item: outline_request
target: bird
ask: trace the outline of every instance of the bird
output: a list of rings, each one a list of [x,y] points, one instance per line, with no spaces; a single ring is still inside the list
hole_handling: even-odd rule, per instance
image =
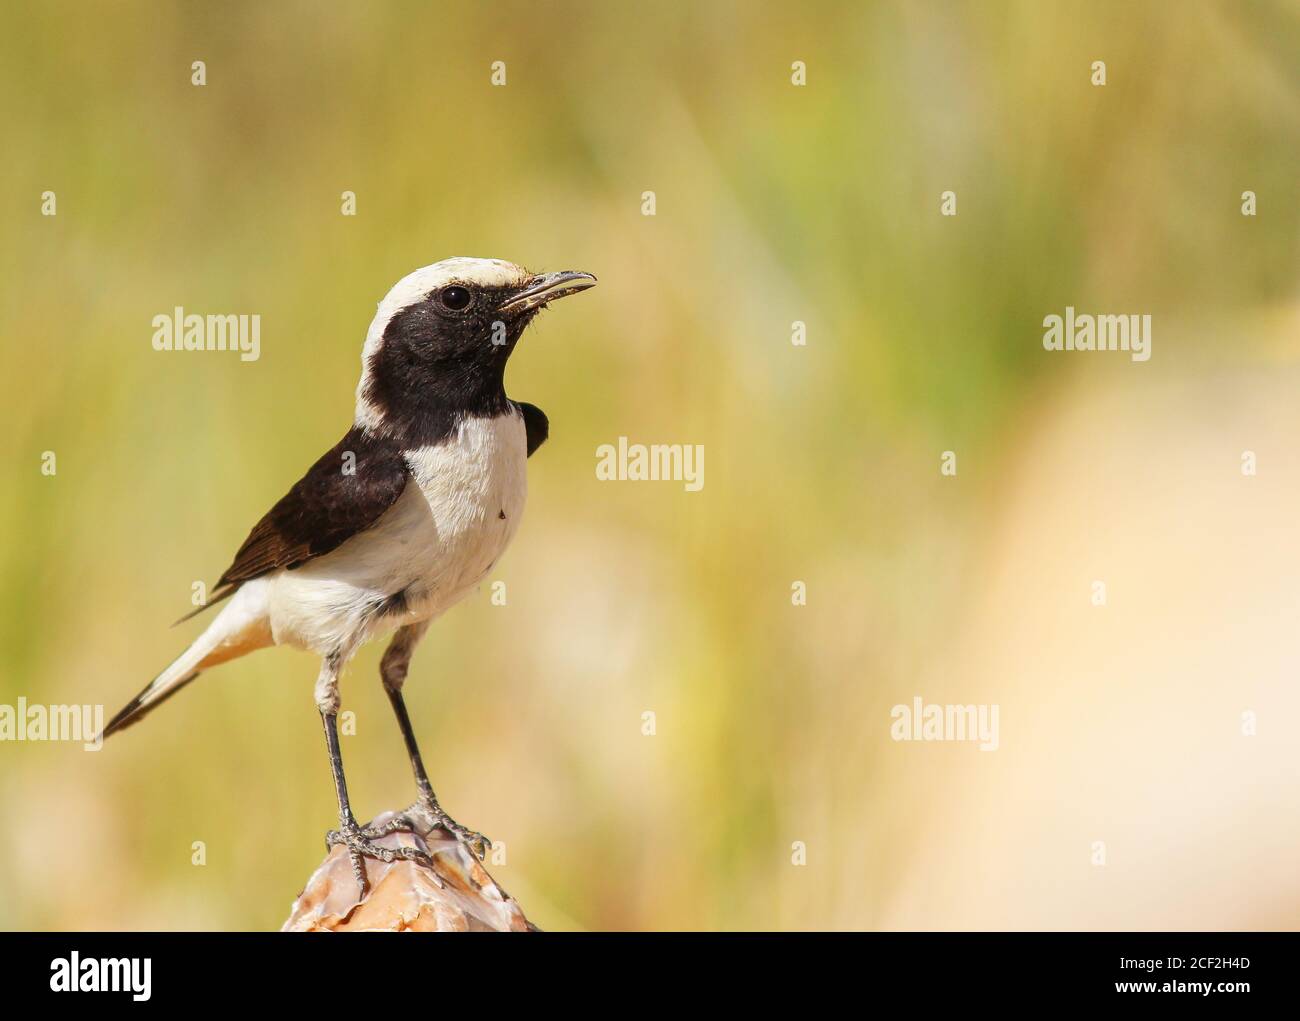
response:
[[[314,689],[337,799],[339,826],[326,833],[326,849],[344,845],[363,897],[368,889],[364,859],[409,860],[432,866],[429,854],[415,847],[388,848],[377,841],[391,832],[442,827],[483,861],[491,842],[447,816],[429,780],[402,693],[413,652],[433,620],[474,591],[499,560],[519,527],[526,496],[526,462],[549,437],[549,419],[538,407],[506,397],[505,367],[527,326],[552,302],[595,286],[596,276],[578,271],[533,273],[504,260],[455,257],[418,269],[399,280],[379,303],[363,343],[353,425],[254,526],[205,603],[182,621],[224,601],[221,611],[190,646],[107,723],[103,739],[132,725],[211,668],[269,646],[287,645],[315,653],[321,662]],[[418,793],[412,806],[379,827],[359,825],[349,802],[338,737],[341,673],[360,645],[391,633],[379,673],[406,747]]]

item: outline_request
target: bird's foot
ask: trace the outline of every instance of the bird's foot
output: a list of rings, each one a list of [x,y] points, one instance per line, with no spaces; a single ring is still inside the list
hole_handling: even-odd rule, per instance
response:
[[[328,831],[326,838],[327,851],[340,843],[347,848],[354,874],[360,888],[360,897],[365,898],[369,888],[364,861],[366,857],[389,863],[400,860],[415,862],[431,870],[441,887],[441,881],[433,870],[433,863],[430,855],[420,848],[406,846],[388,847],[375,843],[375,838],[387,834],[374,832],[361,828],[354,820],[342,828]]]
[[[408,808],[378,827],[372,826],[360,830],[362,836],[372,839],[396,832],[411,832],[423,835],[435,828],[444,829],[465,845],[480,862],[484,860],[492,844],[489,838],[456,822],[442,808],[430,790],[421,794],[420,798]]]

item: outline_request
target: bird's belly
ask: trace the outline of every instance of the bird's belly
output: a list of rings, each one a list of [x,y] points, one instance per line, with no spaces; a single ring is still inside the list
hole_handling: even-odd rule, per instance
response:
[[[402,534],[401,543],[410,555],[408,581],[402,588],[410,608],[424,611],[419,619],[441,612],[479,583],[493,567],[515,534],[526,500],[526,440],[521,416],[513,414],[493,419],[479,419],[463,424],[454,442],[407,454],[413,479],[404,495],[411,495],[417,523]]]
[[[330,553],[275,576],[268,603],[274,640],[323,653],[352,646],[386,630],[437,616],[472,591],[494,566],[517,530],[526,497],[526,439],[522,417],[514,413],[491,419],[469,419],[449,441],[406,454],[412,477],[397,500],[371,528],[352,537]]]
[[[406,552],[396,581],[400,586],[401,597],[392,612],[405,612],[411,620],[423,620],[443,612],[475,588],[493,568],[515,534],[523,510],[525,495],[522,470],[517,487],[491,484],[499,480],[486,480],[482,487],[458,488],[450,498],[443,492],[433,493],[412,486],[421,496],[420,521],[402,535],[400,548]]]

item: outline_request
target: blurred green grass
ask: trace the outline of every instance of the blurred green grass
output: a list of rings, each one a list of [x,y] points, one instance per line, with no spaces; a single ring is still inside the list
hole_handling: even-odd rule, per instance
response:
[[[542,927],[865,927],[902,861],[907,812],[891,813],[879,745],[863,736],[887,702],[876,679],[906,677],[974,585],[981,527],[996,507],[992,474],[1056,383],[1037,343],[1042,315],[1070,304],[1213,323],[1294,300],[1300,220],[1294,193],[1300,145],[1300,17],[1294,4],[984,4],[444,4],[8,5],[0,38],[0,112],[7,142],[0,314],[9,396],[4,461],[0,701],[103,702],[110,713],[178,652],[195,625],[169,631],[195,580],[214,580],[253,522],[349,423],[361,341],[377,299],[408,270],[456,254],[596,272],[602,286],[540,319],[512,360],[507,389],[547,410],[553,438],[531,465],[529,513],[495,578],[508,583],[509,606],[491,607],[488,588],[436,624],[414,662],[409,697],[435,785],[452,814],[507,845],[498,877]],[[315,862],[334,810],[306,656],[279,649],[221,669],[96,756],[62,745],[0,745],[0,925],[7,927],[274,927]],[[360,723],[343,750],[360,814],[405,804],[412,790],[370,647],[350,667],[343,698]],[[705,444],[706,488],[597,485],[594,449],[617,438]],[[154,353],[149,319],[174,307],[262,315],[262,359]],[[954,500],[934,470],[944,448],[984,466]],[[1157,356],[1220,357],[1206,331],[1157,339]],[[788,867],[793,839],[818,848],[804,871]],[[1261,216],[1239,216],[1244,189],[1260,194]],[[808,347],[789,345],[790,321],[808,322]],[[809,583],[809,606],[789,606],[794,578]],[[1108,61],[1108,86],[1088,85],[1092,60]],[[937,215],[945,189],[958,192],[958,217]],[[793,59],[808,62],[808,87],[789,85]],[[489,86],[491,61],[506,61],[509,85]],[[339,216],[341,191],[357,193],[358,216]],[[658,215],[640,216],[641,191],[657,191]],[[42,191],[58,193],[58,216],[39,215]],[[43,450],[58,453],[57,477],[39,474]],[[658,736],[639,736],[645,709],[657,712]],[[207,841],[208,865],[189,864],[194,840]],[[209,84],[190,85],[190,61],[202,59]]]

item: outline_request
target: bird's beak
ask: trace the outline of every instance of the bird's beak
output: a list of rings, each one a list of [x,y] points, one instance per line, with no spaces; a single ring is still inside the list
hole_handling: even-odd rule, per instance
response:
[[[590,273],[575,271],[561,271],[534,276],[524,288],[500,307],[499,311],[511,314],[517,314],[541,308],[556,299],[574,294],[594,286],[598,280]]]

